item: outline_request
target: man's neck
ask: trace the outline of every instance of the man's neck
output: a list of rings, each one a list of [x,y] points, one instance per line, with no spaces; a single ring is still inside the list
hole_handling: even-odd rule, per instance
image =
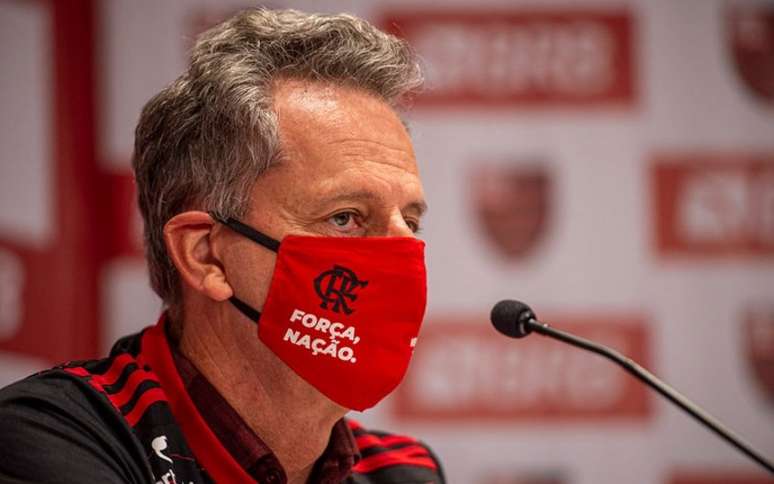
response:
[[[191,315],[203,315],[209,313],[207,318],[191,317],[185,319],[179,349],[197,368],[250,427],[276,455],[286,472],[289,484],[301,484],[306,482],[316,460],[321,456],[329,442],[332,426],[347,413],[345,409],[330,401],[298,376],[257,339],[255,326],[247,320],[241,321],[221,307],[221,311],[185,311]]]

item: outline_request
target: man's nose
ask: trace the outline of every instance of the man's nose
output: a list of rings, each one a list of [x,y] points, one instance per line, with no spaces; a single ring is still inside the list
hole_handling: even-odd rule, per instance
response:
[[[385,236],[392,237],[416,237],[410,226],[406,222],[402,214],[399,212],[391,215]]]

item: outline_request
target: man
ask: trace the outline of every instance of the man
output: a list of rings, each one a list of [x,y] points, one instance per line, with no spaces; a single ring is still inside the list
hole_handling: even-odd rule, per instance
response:
[[[407,483],[444,482],[440,467],[429,449],[412,438],[368,431],[343,417],[349,410],[370,408],[396,387],[405,372],[425,310],[425,278],[422,243],[414,238],[426,207],[410,139],[394,108],[421,84],[421,74],[406,44],[351,16],[309,15],[294,11],[247,10],[204,34],[194,47],[188,71],[146,104],[138,124],[133,162],[145,232],[151,283],[168,308],[157,325],[118,342],[106,360],[67,363],[0,391],[0,482],[291,482]]]

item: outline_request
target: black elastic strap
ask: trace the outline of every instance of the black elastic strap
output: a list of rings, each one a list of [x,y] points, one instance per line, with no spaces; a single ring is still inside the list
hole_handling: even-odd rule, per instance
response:
[[[209,215],[215,220],[227,226],[238,233],[272,251],[277,252],[280,246],[280,242],[231,217],[225,219],[220,217],[212,211]],[[246,303],[235,296],[233,296],[228,299],[242,314],[252,321],[258,324],[261,313]]]
[[[253,241],[277,253],[280,246],[280,242],[231,217],[224,219],[213,213],[209,213],[212,218]]]
[[[260,312],[253,308],[249,305],[236,297],[237,296],[232,296],[229,300],[235,307],[249,319],[257,324],[258,324],[261,314]]]

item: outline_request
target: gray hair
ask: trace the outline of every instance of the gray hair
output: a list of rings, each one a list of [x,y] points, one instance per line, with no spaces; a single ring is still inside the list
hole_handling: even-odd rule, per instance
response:
[[[272,87],[276,81],[284,78],[338,83],[371,93],[395,108],[422,86],[422,76],[417,59],[405,41],[380,31],[365,21],[349,15],[308,14],[293,10],[250,9],[243,11],[201,35],[194,46],[187,71],[148,102],[143,109],[136,131],[133,165],[138,193],[138,204],[144,220],[144,238],[152,288],[172,308],[180,302],[181,290],[178,274],[166,251],[163,235],[164,225],[176,214],[192,209],[211,211],[222,217],[243,217],[249,209],[251,189],[258,177],[281,158],[277,119],[272,107]]]

